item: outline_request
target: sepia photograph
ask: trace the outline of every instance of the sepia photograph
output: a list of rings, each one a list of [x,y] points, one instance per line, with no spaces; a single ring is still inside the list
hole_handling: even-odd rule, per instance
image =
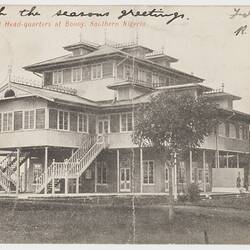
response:
[[[28,243],[69,244],[250,244],[250,141],[249,136],[250,114],[250,6],[233,6],[135,5],[10,5],[0,4],[0,244]]]

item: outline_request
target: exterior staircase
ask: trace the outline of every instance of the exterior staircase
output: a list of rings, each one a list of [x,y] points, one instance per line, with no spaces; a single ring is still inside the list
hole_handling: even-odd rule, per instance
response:
[[[16,152],[10,152],[0,163],[0,186],[7,192],[9,192],[14,189],[15,190],[16,185],[16,181],[17,175],[16,177],[17,163],[17,156]],[[27,159],[29,155],[28,153],[21,153],[20,155],[19,162],[19,166],[21,166]]]
[[[36,181],[36,193],[41,193],[45,188],[47,184],[50,189],[52,180],[64,178],[79,178],[82,174],[90,165],[103,149],[107,147],[107,137],[104,135],[88,135],[77,150],[69,159],[62,162],[57,162],[53,161],[51,165],[48,167],[47,174],[47,178],[45,178],[45,171],[40,175]]]

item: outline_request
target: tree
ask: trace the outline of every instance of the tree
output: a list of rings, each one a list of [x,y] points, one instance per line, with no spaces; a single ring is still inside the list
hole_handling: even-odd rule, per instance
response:
[[[194,97],[190,94],[184,94],[164,91],[162,92],[154,93],[148,103],[141,104],[134,114],[135,120],[135,126],[133,134],[133,142],[141,147],[148,146],[162,154],[164,158],[164,162],[170,162],[169,181],[169,220],[173,220],[174,212],[173,206],[174,200],[173,193],[172,170],[176,161],[176,154],[184,154],[191,149],[199,147],[204,141],[205,137],[209,135],[218,123],[218,111],[215,104],[210,103],[208,99],[203,96]]]

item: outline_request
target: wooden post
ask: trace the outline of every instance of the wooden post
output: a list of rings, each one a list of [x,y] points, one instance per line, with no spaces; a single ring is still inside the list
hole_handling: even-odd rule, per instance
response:
[[[44,167],[45,166],[44,170],[45,176],[45,187],[44,191],[46,195],[47,193],[47,188],[48,174],[48,147],[45,147],[45,163]]]
[[[55,194],[55,179],[53,175],[52,180],[52,194]]]
[[[239,153],[236,154],[237,160],[237,168],[239,168]]]
[[[206,192],[206,153],[204,148],[203,153],[203,192]]]
[[[140,148],[140,192],[143,193],[143,150],[144,149]]]
[[[78,195],[79,191],[79,177],[77,177],[76,180],[76,192]]]
[[[66,159],[65,162],[66,166],[65,175],[65,194],[68,194],[68,159]]]
[[[229,160],[229,155],[227,151],[226,156],[226,167],[227,169],[229,167],[229,163],[228,158]]]
[[[24,178],[24,192],[28,191],[27,190],[27,178],[28,180],[27,175],[28,177],[27,173],[29,168],[30,162],[30,157],[28,157],[26,163],[25,163]]]
[[[95,171],[94,182],[95,182],[94,189],[95,194],[97,191],[97,162],[95,158]]]
[[[49,110],[47,107],[45,110],[45,129],[49,129]]]
[[[190,149],[190,183],[192,183],[192,152]]]
[[[117,150],[117,193],[121,192],[120,191],[120,152],[118,148]]]
[[[17,163],[17,170],[16,185],[16,193],[18,196],[20,183],[20,150],[18,147],[17,152],[17,161],[16,159]]]

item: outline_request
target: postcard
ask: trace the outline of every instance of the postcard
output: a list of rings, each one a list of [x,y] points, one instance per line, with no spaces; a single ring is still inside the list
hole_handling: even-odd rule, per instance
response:
[[[250,115],[249,58],[250,24],[250,6],[117,5],[17,5],[0,4],[0,180],[0,243],[156,244],[250,244],[250,207],[250,142],[249,135]]]

